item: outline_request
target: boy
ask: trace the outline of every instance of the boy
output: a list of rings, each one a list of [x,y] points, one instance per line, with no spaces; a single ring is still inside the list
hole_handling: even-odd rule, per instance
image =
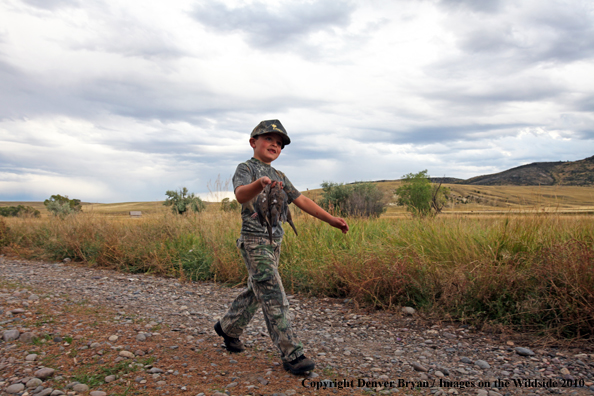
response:
[[[290,143],[287,132],[278,120],[263,121],[252,131],[249,142],[254,152],[252,159],[239,165],[233,178],[234,191],[238,202],[242,204],[242,222],[241,237],[236,241],[248,269],[248,287],[233,302],[228,312],[215,326],[216,333],[223,338],[227,350],[231,352],[240,352],[245,349],[239,338],[261,304],[268,331],[274,344],[279,348],[284,369],[294,374],[301,374],[314,369],[315,363],[303,355],[303,346],[294,334],[288,314],[289,306],[278,270],[281,243],[284,232],[281,224],[273,228],[273,240],[271,244],[267,231],[254,216],[253,201],[266,185],[279,183],[287,194],[289,203],[292,202],[305,212],[339,229],[346,234],[349,228],[346,222],[341,218],[332,216],[310,199],[300,194],[284,174],[269,165],[278,158],[283,148]]]

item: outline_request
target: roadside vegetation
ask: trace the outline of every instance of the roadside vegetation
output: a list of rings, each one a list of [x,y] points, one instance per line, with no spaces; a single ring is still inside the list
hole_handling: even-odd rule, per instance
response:
[[[436,318],[459,320],[478,325],[504,325],[518,330],[550,333],[569,338],[594,336],[594,229],[591,216],[527,213],[522,215],[460,216],[443,216],[431,218],[352,217],[348,219],[351,230],[346,236],[310,216],[295,214],[294,220],[300,232],[299,237],[287,232],[283,246],[280,271],[287,291],[352,299],[361,305],[389,310],[406,304]],[[234,285],[244,284],[248,275],[234,244],[240,229],[240,220],[236,211],[226,211],[215,205],[201,212],[178,216],[169,211],[145,216],[141,219],[120,218],[84,212],[63,217],[29,218],[0,218],[0,246],[5,252],[28,258],[62,260],[67,257],[93,266],[100,266],[128,272],[145,272],[191,280],[213,280]]]
[[[40,211],[30,206],[16,205],[18,206],[12,206],[0,207],[0,216],[7,217],[40,217],[41,214]]]

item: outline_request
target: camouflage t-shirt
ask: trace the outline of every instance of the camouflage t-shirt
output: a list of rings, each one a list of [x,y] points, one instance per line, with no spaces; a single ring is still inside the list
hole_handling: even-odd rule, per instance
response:
[[[288,197],[289,204],[301,195],[283,173],[264,163],[252,157],[249,161],[239,164],[233,177],[233,183],[234,191],[240,186],[247,185],[262,177],[267,176],[273,181],[282,181],[284,190]],[[251,216],[255,213],[254,206],[255,197],[251,200],[242,204],[242,209],[241,213],[242,221],[242,225],[241,234],[245,235],[263,237],[268,237],[268,233],[265,227],[261,225],[258,219]],[[273,239],[282,238],[285,233],[280,223],[278,226],[273,227]]]

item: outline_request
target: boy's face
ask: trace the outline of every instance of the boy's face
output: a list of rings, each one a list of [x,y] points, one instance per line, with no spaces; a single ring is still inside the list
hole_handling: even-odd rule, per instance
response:
[[[283,140],[281,135],[278,133],[269,133],[260,135],[256,138],[250,138],[250,144],[254,151],[254,157],[259,160],[267,164],[269,164],[278,158],[281,152],[282,144]]]

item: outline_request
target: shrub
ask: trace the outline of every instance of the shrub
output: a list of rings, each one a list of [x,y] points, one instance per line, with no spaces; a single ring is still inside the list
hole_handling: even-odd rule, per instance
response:
[[[447,196],[449,193],[449,189],[438,184],[432,184],[427,174],[427,170],[423,170],[415,174],[411,173],[403,176],[403,183],[395,192],[398,196],[398,204],[406,206],[407,210],[412,213],[413,217],[418,217],[423,218],[429,216],[434,216],[440,213],[447,201]]]
[[[343,216],[379,217],[385,210],[386,203],[384,199],[384,195],[382,191],[378,189],[376,185],[372,183],[357,183],[353,185],[347,185],[330,182],[325,182],[321,185],[323,189],[322,198],[319,203],[323,208]]]
[[[19,216],[32,217],[40,217],[40,211],[33,208],[34,207],[19,205],[17,206],[0,207],[0,216],[7,217],[15,217]]]
[[[59,195],[53,195],[48,199],[44,200],[44,204],[49,212],[54,215],[62,218],[70,214],[74,214],[80,212],[82,208],[80,199],[69,199],[68,196],[63,196]]]
[[[221,210],[227,212],[234,212],[239,210],[240,209],[240,205],[237,200],[230,201],[230,199],[228,198],[223,198],[221,202]]]
[[[183,214],[190,210],[194,211],[196,213],[200,212],[205,209],[205,205],[203,201],[197,196],[193,193],[188,193],[187,187],[184,187],[178,191],[168,190],[166,193],[167,197],[164,203],[165,206],[171,206],[173,213],[179,214]]]

